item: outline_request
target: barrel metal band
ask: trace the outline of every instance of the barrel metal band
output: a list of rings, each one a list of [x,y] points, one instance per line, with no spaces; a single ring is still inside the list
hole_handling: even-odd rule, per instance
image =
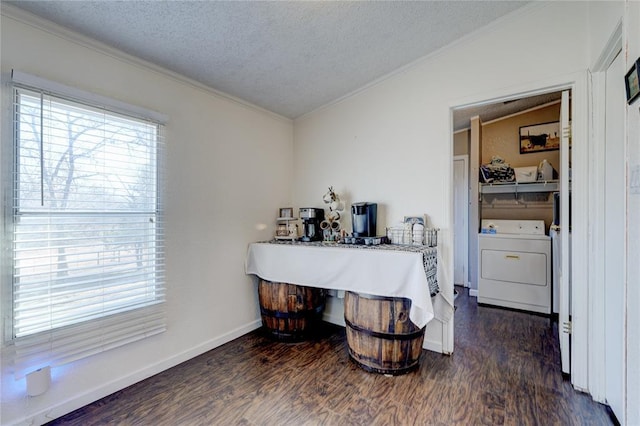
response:
[[[384,296],[374,295],[363,293],[348,292],[358,297],[371,300],[397,301],[404,300],[410,300],[410,299],[403,297]]]
[[[388,340],[412,340],[421,337],[424,332],[426,327],[410,333],[404,334],[396,334],[383,332],[379,332],[366,329],[354,324],[345,318],[346,325],[352,329],[362,333],[376,338],[380,338]]]
[[[405,366],[392,367],[384,368],[384,366],[379,364],[380,360],[376,358],[364,356],[360,354],[357,354],[349,348],[349,356],[351,360],[365,370],[371,372],[383,374],[400,375],[408,373],[419,368],[419,359],[417,359],[410,364]]]
[[[319,306],[312,309],[299,311],[295,312],[285,312],[272,310],[260,307],[261,314],[266,316],[273,317],[281,319],[300,319],[309,317],[309,314],[314,315],[318,315],[322,313],[324,309],[324,304]]]

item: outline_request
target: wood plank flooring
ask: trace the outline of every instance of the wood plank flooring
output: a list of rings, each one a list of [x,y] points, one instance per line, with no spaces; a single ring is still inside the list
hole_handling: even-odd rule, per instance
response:
[[[348,359],[344,329],[328,325],[321,335],[311,341],[292,344],[274,342],[256,331],[80,409],[50,423],[54,425],[374,425],[612,425],[605,406],[592,401],[590,396],[577,392],[561,375],[556,323],[545,317],[495,308],[477,306],[475,298],[468,298],[466,289],[459,289],[455,322],[455,352],[449,356],[427,351],[422,352],[419,370],[408,375],[392,377],[365,372]]]

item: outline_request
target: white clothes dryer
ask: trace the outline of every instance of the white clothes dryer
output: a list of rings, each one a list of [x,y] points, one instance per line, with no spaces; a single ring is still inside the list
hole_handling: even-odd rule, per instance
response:
[[[551,246],[550,237],[545,234],[544,220],[498,220],[482,219],[479,237],[478,264],[479,269],[478,290],[478,303],[505,307],[546,314],[551,314]]]

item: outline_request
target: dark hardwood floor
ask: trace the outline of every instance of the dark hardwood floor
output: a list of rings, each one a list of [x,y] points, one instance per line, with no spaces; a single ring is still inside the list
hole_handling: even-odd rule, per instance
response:
[[[344,329],[328,325],[322,335],[311,341],[293,344],[272,342],[258,332],[251,333],[175,367],[82,408],[50,423],[57,425],[341,425],[428,425],[432,424],[497,425],[612,425],[605,406],[592,401],[591,397],[573,390],[571,384],[561,375],[556,323],[545,317],[495,308],[477,306],[475,298],[468,298],[466,289],[459,289],[455,322],[455,350],[453,355],[447,356],[429,351],[422,351],[419,371],[406,375],[393,377],[365,372],[348,360]]]

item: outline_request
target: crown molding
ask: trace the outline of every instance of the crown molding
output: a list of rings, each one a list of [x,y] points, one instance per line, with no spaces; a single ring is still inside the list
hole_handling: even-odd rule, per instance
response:
[[[0,14],[4,17],[9,18],[36,29],[97,52],[136,67],[153,72],[180,83],[207,93],[216,97],[224,99],[270,116],[281,121],[292,123],[291,119],[239,98],[216,89],[155,64],[144,60],[74,31],[33,14],[13,5],[0,2]]]

